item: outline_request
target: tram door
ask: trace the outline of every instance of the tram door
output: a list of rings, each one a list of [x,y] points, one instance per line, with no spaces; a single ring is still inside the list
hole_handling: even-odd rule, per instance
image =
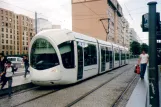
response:
[[[78,67],[77,80],[84,78],[83,77],[83,50],[82,45],[81,47],[79,41],[77,46],[78,58]]]
[[[112,69],[113,61],[112,52],[111,48],[109,52],[109,58],[110,56],[109,60],[110,58],[110,69]]]
[[[101,47],[101,72],[105,71],[106,61],[106,48],[105,47]]]

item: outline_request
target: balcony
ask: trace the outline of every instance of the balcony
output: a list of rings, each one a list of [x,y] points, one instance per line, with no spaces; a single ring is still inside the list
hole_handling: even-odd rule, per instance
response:
[[[119,17],[122,17],[123,15],[122,11],[122,7],[120,5],[117,1],[118,0],[108,0],[109,7],[110,6],[114,9],[112,10],[116,10]]]

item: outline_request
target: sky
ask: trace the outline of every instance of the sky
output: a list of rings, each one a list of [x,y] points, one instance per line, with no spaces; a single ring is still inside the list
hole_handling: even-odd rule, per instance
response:
[[[62,26],[62,28],[66,28],[72,30],[72,22],[71,15],[72,17],[71,8],[71,0],[0,0],[0,7],[12,10],[17,13],[26,15],[32,17],[33,19],[36,11],[38,13],[38,17],[45,18],[47,19],[54,24],[58,24]],[[142,32],[142,30],[140,26],[142,19],[142,15],[148,12],[148,7],[147,3],[151,1],[157,1],[158,3],[157,7],[157,11],[161,12],[161,0],[118,0],[119,3],[122,7],[124,16],[128,21],[129,23],[131,28],[134,28],[136,32],[142,41],[143,42],[148,44],[148,33],[144,32]]]

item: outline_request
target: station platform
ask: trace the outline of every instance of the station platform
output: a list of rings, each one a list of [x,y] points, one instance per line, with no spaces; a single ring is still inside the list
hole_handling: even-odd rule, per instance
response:
[[[29,88],[35,86],[31,83],[30,76],[31,75],[27,75],[26,79],[25,77],[24,79],[24,75],[20,75],[22,76],[14,76],[13,79],[12,88],[12,92],[16,92]],[[6,95],[7,93],[8,87],[8,83],[7,83],[4,88],[5,89],[0,90],[0,96]]]
[[[148,86],[149,82],[148,81],[148,73],[146,69],[145,75],[143,80],[141,79],[140,78],[135,88],[132,93],[132,95],[131,95],[127,104],[126,107],[149,107],[147,106],[149,103],[149,101],[148,98],[149,100],[148,96],[149,98],[148,92],[149,87]]]

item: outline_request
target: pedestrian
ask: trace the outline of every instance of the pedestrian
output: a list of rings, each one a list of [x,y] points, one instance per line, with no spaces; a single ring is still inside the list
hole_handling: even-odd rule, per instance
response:
[[[27,73],[30,73],[29,69],[28,71],[29,66],[29,62],[27,56],[25,56],[27,55],[23,56],[23,58],[25,69],[25,73],[24,77],[26,78]]]
[[[6,63],[7,62],[7,58],[5,57],[3,53],[0,53],[0,74],[1,76],[0,82],[2,85],[4,78],[5,80],[5,75],[2,75],[1,73],[4,72]]]
[[[3,83],[1,88],[2,90],[8,81],[8,93],[9,97],[11,97],[12,89],[12,77],[15,71],[15,70],[11,65],[11,61],[7,61],[5,69],[3,73],[1,74],[5,75],[5,80],[4,78]]]
[[[147,54],[146,53],[143,49],[141,56],[140,54],[138,62],[139,66],[140,64],[141,70],[140,75],[141,79],[144,79],[144,76],[146,69],[149,59],[149,55]]]

